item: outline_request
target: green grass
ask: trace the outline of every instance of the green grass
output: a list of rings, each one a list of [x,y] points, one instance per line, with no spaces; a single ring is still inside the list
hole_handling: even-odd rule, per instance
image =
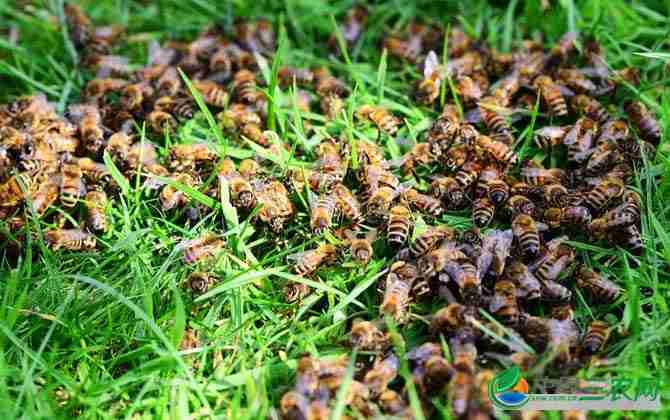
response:
[[[349,352],[343,341],[348,320],[358,316],[372,318],[378,315],[377,281],[385,260],[379,256],[363,269],[348,262],[318,271],[321,282],[291,276],[284,256],[315,245],[307,227],[306,207],[297,201],[298,221],[280,236],[267,235],[239,217],[225,200],[217,203],[195,191],[185,191],[216,211],[196,226],[182,223],[179,214],[163,213],[155,196],[145,195],[130,181],[110,211],[111,229],[100,238],[99,253],[51,252],[37,236],[16,265],[3,259],[0,269],[0,408],[3,418],[71,418],[146,417],[179,418],[209,414],[230,418],[266,418],[291,384],[296,359],[306,353],[325,357]],[[626,375],[634,377],[656,376],[663,381],[664,415],[670,415],[670,326],[669,308],[670,234],[670,106],[669,75],[670,3],[659,1],[596,0],[551,2],[555,7],[544,14],[534,2],[408,2],[397,0],[370,6],[370,25],[362,40],[340,60],[325,58],[322,45],[334,28],[330,15],[340,19],[352,2],[316,0],[252,1],[161,0],[154,2],[98,0],[81,2],[96,24],[121,23],[131,36],[122,49],[137,65],[145,62],[147,40],[190,39],[211,21],[230,25],[234,18],[263,16],[283,25],[285,43],[269,67],[272,123],[282,138],[309,152],[316,140],[305,137],[289,92],[274,89],[278,64],[326,64],[353,87],[347,113],[327,126],[319,116],[303,115],[314,125],[333,134],[345,133],[350,141],[371,132],[353,123],[353,109],[363,102],[382,102],[407,122],[401,134],[413,141],[436,114],[411,102],[407,87],[419,77],[416,69],[385,56],[379,47],[382,34],[415,18],[455,25],[505,51],[529,34],[542,33],[548,46],[569,29],[597,37],[607,52],[607,62],[615,68],[634,64],[642,70],[643,85],[625,92],[625,97],[640,97],[659,115],[665,133],[656,159],[638,168],[635,185],[644,195],[646,209],[641,226],[646,248],[635,267],[631,254],[602,244],[572,242],[589,263],[627,289],[622,317],[612,307],[590,306],[577,298],[577,322],[582,327],[594,317],[609,319],[630,332],[608,346],[612,364],[582,372],[587,376]],[[62,111],[66,104],[77,101],[85,81],[92,77],[74,66],[76,54],[64,31],[55,23],[62,19],[62,0],[49,0],[20,8],[12,2],[0,2],[0,34],[17,27],[21,42],[12,44],[0,36],[0,100],[4,102],[22,94],[44,90]],[[209,230],[223,231],[228,238],[240,237],[212,267],[222,280],[212,291],[196,299],[182,286],[189,272],[175,247],[180,241]],[[172,143],[188,137],[210,141],[237,158],[250,156],[250,146],[234,146],[219,130],[207,111],[181,129]],[[309,282],[315,291],[300,304],[286,304],[280,288],[288,280]],[[177,349],[187,327],[199,331],[201,346],[187,355]],[[419,323],[401,331],[408,349],[427,335],[426,327]],[[278,158],[277,174],[305,164],[292,154]],[[468,214],[448,214],[444,220],[457,226],[469,226]],[[382,140],[391,159],[409,147]],[[32,217],[30,227],[39,232],[50,226]],[[523,153],[531,158],[538,150],[524,141]],[[624,413],[599,413],[595,418],[624,418]],[[652,295],[640,293],[639,288],[651,288]],[[165,140],[154,136],[149,139],[163,145]],[[625,418],[645,416],[629,412]]]

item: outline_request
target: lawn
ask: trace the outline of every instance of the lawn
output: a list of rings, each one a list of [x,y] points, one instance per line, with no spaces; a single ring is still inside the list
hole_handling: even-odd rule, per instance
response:
[[[98,237],[97,252],[52,251],[42,240],[51,223],[29,215],[27,242],[17,260],[6,240],[0,247],[0,408],[3,418],[188,418],[277,418],[280,397],[293,387],[296,361],[305,354],[321,357],[351,353],[346,337],[352,318],[378,318],[380,279],[393,254],[380,251],[364,268],[345,258],[339,265],[322,268],[308,280],[314,291],[300,302],[287,303],[281,288],[289,281],[297,281],[287,257],[334,237],[319,238],[310,232],[308,197],[296,193],[297,216],[277,235],[238,215],[231,206],[194,192],[191,199],[215,210],[200,220],[189,220],[182,211],[163,211],[156,195],[146,192],[136,179],[126,183],[108,210],[109,229]],[[637,168],[633,185],[644,197],[641,224],[644,253],[635,257],[625,249],[579,237],[570,242],[582,259],[625,289],[625,298],[617,305],[589,305],[581,294],[575,294],[575,320],[582,327],[594,319],[604,319],[615,325],[616,337],[607,347],[607,363],[580,371],[582,378],[626,375],[631,378],[656,377],[662,381],[663,414],[598,412],[593,418],[668,418],[670,414],[670,268],[670,142],[670,3],[661,1],[573,0],[552,1],[548,11],[531,1],[376,2],[369,4],[369,23],[360,40],[342,57],[324,53],[328,38],[353,1],[296,0],[273,1],[139,0],[79,1],[96,25],[119,24],[127,29],[119,50],[135,65],[145,65],[150,41],[191,40],[204,28],[214,23],[227,27],[239,19],[264,17],[273,22],[279,36],[279,50],[262,70],[273,88],[277,69],[285,64],[300,67],[324,65],[353,88],[342,115],[328,123],[319,113],[301,115],[291,89],[268,89],[272,104],[267,124],[292,146],[291,153],[262,156],[277,163],[276,175],[286,179],[289,170],[313,159],[317,139],[306,134],[303,121],[338,134],[368,136],[373,132],[354,124],[354,112],[361,104],[380,103],[405,120],[404,142],[381,141],[388,159],[398,159],[429,127],[439,112],[417,105],[409,91],[420,75],[416,67],[391,58],[380,46],[384,34],[416,19],[460,28],[506,53],[526,37],[537,36],[549,47],[570,30],[599,40],[611,68],[639,67],[642,83],[626,90],[623,97],[641,99],[657,116],[664,132],[656,157]],[[63,25],[63,0],[0,2],[0,104],[30,93],[45,92],[60,113],[76,102],[92,75],[78,66],[79,55]],[[194,295],[185,283],[193,268],[183,261],[178,244],[208,230],[223,233],[229,245],[210,268],[220,279],[205,295]],[[246,143],[233,143],[210,120],[212,115],[201,111],[172,135],[160,136],[139,125],[142,139],[153,142],[163,157],[173,144],[200,139],[214,142],[235,159],[251,157],[259,150]],[[399,331],[408,349],[424,342],[428,334],[426,316],[445,304],[438,301],[411,306],[418,317]],[[448,212],[441,220],[460,229],[471,227],[471,214],[467,212]],[[521,160],[543,153],[528,140],[516,148]],[[515,126],[519,137],[532,138],[534,119]],[[180,345],[185,337],[197,337],[197,345],[184,351]],[[436,411],[435,418],[449,418],[448,409]],[[0,232],[9,232],[8,223],[0,221]],[[559,413],[547,413],[546,419],[559,419]],[[621,106],[611,112],[623,115]]]

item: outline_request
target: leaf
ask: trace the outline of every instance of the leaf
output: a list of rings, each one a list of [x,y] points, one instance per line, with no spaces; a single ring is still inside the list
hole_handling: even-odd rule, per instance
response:
[[[210,197],[191,187],[187,185],[177,182],[172,179],[165,177],[159,176],[155,176],[156,179],[169,185],[185,193],[189,198],[193,199],[210,208],[214,208],[216,204],[216,201]]]
[[[521,376],[520,367],[514,365],[499,374],[494,378],[494,388],[496,393],[506,391],[512,388],[516,385],[519,380]]]
[[[182,340],[184,333],[186,325],[186,316],[183,301],[179,292],[175,287],[174,295],[175,293],[175,318],[174,325],[172,331],[172,335],[173,343],[177,348]]]
[[[121,173],[114,163],[111,157],[106,150],[103,155],[103,160],[109,171],[112,177],[119,186],[125,196],[129,196],[130,186],[127,180]]]

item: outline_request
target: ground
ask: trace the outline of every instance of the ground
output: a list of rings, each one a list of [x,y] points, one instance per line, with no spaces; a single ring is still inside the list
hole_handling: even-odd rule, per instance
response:
[[[183,284],[187,269],[175,249],[175,244],[203,229],[221,229],[225,219],[233,233],[247,225],[233,226],[222,211],[194,226],[177,222],[177,215],[162,213],[155,197],[143,195],[132,184],[111,212],[111,229],[102,238],[99,253],[54,253],[39,242],[16,264],[3,259],[0,269],[0,408],[5,418],[33,418],[182,417],[210,413],[229,418],[263,418],[271,414],[283,392],[290,388],[296,359],[306,353],[322,356],[349,352],[343,342],[348,320],[356,316],[373,317],[378,313],[377,270],[385,263],[378,256],[363,270],[350,263],[318,272],[323,285],[299,305],[285,303],[280,287],[291,274],[284,257],[314,243],[303,223],[278,236],[255,232],[230,250],[215,269],[226,275],[214,292],[196,300]],[[645,249],[637,267],[626,251],[601,244],[572,242],[579,251],[588,251],[588,261],[627,289],[626,301],[617,308],[587,306],[578,296],[577,318],[581,326],[593,316],[618,321],[627,333],[607,349],[612,363],[580,373],[584,377],[621,373],[634,377],[659,377],[663,383],[665,415],[670,415],[670,320],[668,316],[670,245],[670,195],[668,127],[670,111],[668,43],[670,32],[670,5],[661,1],[550,1],[551,9],[543,13],[538,2],[422,2],[392,1],[370,5],[372,23],[347,60],[323,58],[323,42],[333,30],[332,16],[340,18],[353,2],[311,0],[210,2],[203,0],[119,1],[102,0],[80,2],[96,23],[118,23],[128,28],[127,53],[138,63],[144,62],[148,40],[190,39],[212,21],[228,26],[233,19],[260,16],[271,19],[288,34],[280,56],[281,62],[299,65],[327,64],[357,88],[352,103],[381,100],[417,131],[424,129],[435,114],[414,105],[407,94],[409,83],[419,78],[415,68],[384,58],[379,47],[382,33],[415,18],[459,26],[505,51],[523,36],[541,34],[549,46],[568,30],[594,36],[603,44],[611,67],[636,66],[642,70],[643,84],[629,95],[641,97],[659,117],[665,134],[656,159],[639,168],[636,184],[644,194],[645,212],[641,223]],[[3,102],[25,93],[44,91],[61,109],[75,101],[89,76],[76,67],[76,53],[61,26],[63,0],[43,2],[0,2],[0,33],[17,27],[21,41],[15,45],[0,36],[0,98]],[[294,141],[305,141],[290,112],[279,113],[276,122],[279,132]],[[184,332],[197,331],[201,346],[192,354],[178,353]],[[427,330],[420,326],[402,331],[408,345],[420,340]],[[181,134],[212,136],[202,118]],[[450,214],[445,220],[463,228],[470,223],[468,214]],[[594,418],[637,418],[639,414],[598,413]],[[398,157],[398,145],[386,143],[389,157]],[[171,140],[154,138],[164,151]],[[524,157],[538,152],[532,147],[523,147]],[[297,220],[308,220],[303,206]],[[244,156],[249,149],[234,150]]]

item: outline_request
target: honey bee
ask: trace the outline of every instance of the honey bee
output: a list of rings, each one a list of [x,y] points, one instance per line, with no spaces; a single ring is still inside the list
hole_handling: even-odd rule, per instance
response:
[[[321,265],[333,262],[337,256],[338,251],[333,245],[327,244],[320,244],[317,248],[297,254],[291,256],[290,259],[295,260],[294,271],[301,276],[306,276],[316,271]]]
[[[586,226],[590,224],[592,218],[590,210],[586,207],[582,206],[571,206],[564,209],[562,215],[561,224],[566,224],[575,227],[582,227]]]
[[[630,131],[628,124],[623,120],[618,119],[614,119],[607,122],[601,127],[597,143],[599,145],[603,143],[619,143],[623,142],[629,137]]]
[[[610,232],[608,236],[608,240],[613,243],[627,247],[628,250],[635,255],[640,255],[643,251],[644,246],[639,229],[634,225],[629,225],[622,229],[620,234],[616,232]]]
[[[549,184],[561,184],[565,177],[565,172],[558,168],[554,168],[546,169],[539,163],[533,160],[527,160],[522,168],[521,172],[524,182],[530,186],[541,186]]]
[[[251,159],[245,159],[240,162],[239,167],[239,172],[242,177],[248,180],[251,180],[256,177],[260,169],[260,165],[255,160]]]
[[[93,26],[90,20],[82,10],[78,6],[70,4],[65,4],[63,9],[70,38],[77,49],[82,49],[89,44],[93,36]]]
[[[177,207],[184,207],[190,200],[186,194],[175,186],[167,184],[169,185],[164,185],[160,193],[159,198],[163,209],[167,211],[171,210]],[[173,178],[175,182],[191,187],[196,186],[196,181],[189,173],[181,173],[174,176]]]
[[[203,101],[207,104],[219,108],[225,108],[229,100],[229,96],[224,87],[215,82],[208,80],[194,80],[193,86],[202,96]],[[246,89],[239,87],[236,83],[235,88],[238,95],[248,95],[248,93],[239,93],[239,89]],[[255,96],[255,91],[253,91],[253,92]]]
[[[592,94],[596,92],[598,88],[595,83],[588,79],[583,72],[577,69],[569,68],[560,68],[557,73],[557,80],[577,93],[586,94]]]
[[[534,87],[538,89],[547,107],[554,116],[564,116],[568,115],[567,103],[563,97],[559,87],[549,76],[541,75],[534,80]]]
[[[120,103],[122,108],[123,109],[130,112],[138,112],[143,106],[154,94],[154,89],[147,82],[139,82],[125,86],[121,91]]]
[[[543,352],[549,347],[557,349],[561,352],[560,357],[569,359],[569,351],[576,347],[579,336],[579,332],[573,320],[568,319],[562,320],[543,318],[528,315],[522,313],[520,317],[520,330],[527,341],[539,352]]]
[[[77,204],[78,200],[85,192],[85,187],[82,178],[82,171],[77,162],[63,162],[61,165],[60,199],[60,202],[66,207],[73,207]]]
[[[63,248],[70,251],[91,250],[95,249],[97,242],[95,236],[80,229],[56,229],[46,232],[45,239],[51,249],[56,250]]]
[[[391,246],[400,247],[406,242],[411,228],[411,212],[405,205],[396,205],[390,209],[388,217],[387,230],[387,241]]]
[[[355,44],[362,34],[368,19],[368,10],[362,6],[353,6],[347,13],[343,23],[340,27],[340,32],[343,40],[348,48],[352,47]],[[335,51],[338,47],[337,38],[333,35],[328,40],[329,46]]]
[[[568,126],[547,126],[540,129],[535,132],[534,142],[538,148],[543,149],[549,150],[555,147],[557,147],[563,144],[563,139],[567,133],[570,127]]]
[[[236,208],[250,209],[254,207],[256,200],[252,186],[248,180],[249,178],[243,176],[235,170],[233,161],[229,159],[225,159],[219,166],[218,172],[220,188],[229,188],[231,202]],[[249,174],[245,171],[247,175]]]
[[[100,112],[97,107],[90,105],[71,105],[68,109],[68,115],[73,122],[78,125],[80,137],[83,143],[83,146],[86,152],[92,155],[97,156],[104,146],[104,134]]]
[[[474,319],[474,313],[472,307],[467,307],[459,303],[454,302],[445,307],[442,308],[435,312],[431,321],[431,330],[435,335],[442,334],[446,337],[450,337],[464,327],[470,325],[470,319]]]
[[[481,170],[477,185],[475,195],[480,197],[486,195],[495,206],[499,205],[505,202],[509,197],[509,187],[505,181],[501,177],[501,172],[496,165],[490,165]]]
[[[569,203],[569,192],[566,187],[560,184],[549,184],[542,187],[544,198],[545,203],[549,204],[549,205],[561,208],[566,207]]]
[[[194,294],[200,295],[205,293],[217,280],[215,276],[210,273],[199,271],[197,271],[190,274],[187,281],[188,287]]]
[[[226,243],[222,237],[212,234],[205,234],[195,239],[184,241],[178,244],[177,248],[183,251],[183,259],[186,264],[194,264],[217,255],[222,250]]]
[[[190,144],[178,144],[172,147],[169,153],[170,163],[170,167],[178,171],[184,171],[193,170],[197,165],[210,164],[219,158],[219,156],[216,150],[205,143],[192,143]]]
[[[474,377],[472,372],[467,370],[457,370],[448,385],[448,397],[452,404],[452,411],[455,417],[458,418],[465,416],[471,403],[472,398],[474,391]]]
[[[541,295],[541,285],[537,278],[528,270],[528,267],[518,260],[516,260],[506,265],[504,275],[507,278],[514,282],[516,286],[517,297],[530,301],[531,300],[539,299]]]
[[[610,332],[610,327],[608,323],[596,320],[591,322],[582,340],[581,347],[582,353],[586,355],[595,355],[603,350],[609,338]]]
[[[452,209],[460,208],[464,205],[466,197],[465,193],[456,179],[444,176],[435,176],[431,184],[431,192],[434,197],[441,199],[447,208]]]
[[[495,285],[495,291],[489,305],[489,309],[491,313],[501,320],[502,324],[508,326],[515,326],[518,322],[519,311],[517,301],[517,292],[515,283],[509,280],[499,280]]]
[[[553,246],[550,240],[544,248],[547,248],[543,255],[530,266],[536,276],[541,282],[545,283],[548,281],[557,279],[575,259],[575,254],[573,249],[567,245],[561,244],[556,245],[555,248],[550,248]]]
[[[107,217],[105,211],[108,201],[107,194],[103,191],[89,191],[85,197],[85,203],[87,214],[87,224],[91,230],[98,232],[102,232],[106,231],[108,224]]]
[[[563,36],[552,48],[550,51],[547,66],[555,66],[560,64],[564,62],[568,59],[570,54],[575,50],[575,42],[577,39],[577,33],[573,32],[566,32]]]
[[[485,97],[480,100],[478,104],[478,108],[485,125],[497,140],[504,146],[511,146],[513,142],[512,130],[511,126],[500,111],[503,107],[499,98],[491,97]],[[505,149],[501,146],[497,147],[501,149]],[[487,137],[488,141],[492,141],[491,139]],[[485,146],[479,146],[481,147],[488,148]],[[498,158],[495,154],[494,157]]]
[[[458,170],[454,177],[458,182],[463,189],[466,189],[475,183],[479,176],[482,169],[482,164],[478,161],[468,161],[465,165]]]
[[[388,415],[402,417],[407,416],[409,412],[409,408],[407,404],[401,395],[397,392],[393,390],[387,389],[379,395],[378,400],[381,407],[384,413]]]
[[[174,118],[170,113],[158,110],[154,110],[148,114],[147,119],[149,125],[154,132],[158,134],[163,134],[167,131],[172,132],[177,128],[177,122]]]
[[[473,209],[472,214],[473,218],[473,222],[477,227],[482,228],[487,226],[492,220],[494,216],[495,212],[495,207],[492,201],[487,197],[480,197],[473,202]]]
[[[109,138],[104,150],[108,153],[118,167],[119,166],[125,169],[132,142],[132,136],[122,132],[117,132]]]
[[[88,82],[84,91],[86,97],[97,100],[101,98],[109,92],[117,92],[124,88],[129,83],[126,80],[118,78],[100,78],[98,79],[94,79]]]
[[[601,302],[610,304],[616,301],[623,293],[622,289],[617,285],[591,269],[581,265],[577,271],[576,284],[579,289],[584,291],[597,300]]]
[[[441,78],[441,72],[439,62],[437,56],[434,51],[430,51],[427,55],[424,63],[423,74],[423,79],[418,83],[415,94],[415,97],[418,103],[425,105],[432,105],[440,94]]]
[[[389,135],[393,135],[397,132],[399,127],[401,124],[401,120],[384,108],[378,106],[364,105],[356,110],[357,116],[361,119],[367,119],[376,125],[379,130]]]
[[[563,219],[563,209],[559,207],[549,207],[544,210],[542,217],[543,222],[545,223],[550,230],[555,230],[561,228],[561,223]]]
[[[461,97],[462,102],[467,106],[471,104],[476,104],[483,96],[485,91],[488,87],[488,77],[483,73],[477,73],[470,76],[463,75],[458,80],[457,90]],[[508,132],[504,132],[499,134],[504,137],[511,134]]]
[[[418,276],[417,267],[409,262],[401,261],[397,261],[390,266],[389,273],[386,278],[384,294],[382,303],[379,310],[383,314],[388,314],[394,318],[396,322],[403,322],[405,318],[407,308],[409,301],[409,294],[413,284]]]
[[[282,87],[287,87],[291,86],[295,82],[299,86],[311,85],[314,79],[314,75],[311,70],[307,69],[296,68],[288,67],[284,67],[280,69],[279,68],[277,76]]]
[[[577,94],[571,100],[571,105],[575,112],[584,116],[591,120],[596,121],[601,124],[607,123],[612,117],[603,106],[595,99],[589,96],[581,94]]]
[[[230,131],[237,130],[246,125],[253,125],[260,126],[261,122],[261,117],[247,105],[238,103],[233,103],[226,110],[218,114],[217,117],[224,131]]]
[[[415,258],[418,258],[433,250],[442,240],[452,240],[455,235],[455,230],[447,225],[440,225],[438,226],[431,226],[426,231],[416,238],[414,242],[410,246],[410,251]]]
[[[162,95],[171,97],[177,95],[181,87],[181,81],[176,67],[172,66],[168,66],[162,74],[157,81],[157,89],[159,94]],[[198,84],[199,81],[195,81],[194,85],[199,91]]]
[[[417,165],[427,166],[435,161],[435,160],[430,151],[430,145],[427,143],[417,143],[412,148],[401,160],[401,167],[403,175],[413,174]]]
[[[332,223],[332,220],[335,215],[337,208],[337,204],[334,198],[329,195],[323,195],[314,202],[311,209],[311,219],[310,223],[312,229],[315,234],[320,234],[329,228]]]
[[[345,230],[345,235],[349,241],[350,251],[353,259],[357,262],[366,265],[373,256],[373,251],[372,244],[377,236],[377,229],[373,229],[366,233],[365,238],[358,238],[355,232],[349,230]]]
[[[513,165],[517,163],[517,157],[512,148],[504,143],[499,141],[494,140],[486,136],[481,135],[477,138],[476,145],[481,151],[490,155],[495,160],[501,164],[506,165]]]
[[[569,303],[572,299],[572,292],[566,287],[554,281],[550,280],[546,280],[542,282],[542,287],[541,291],[542,295],[542,299],[548,302],[555,304],[565,304]]]
[[[282,229],[284,224],[294,213],[294,208],[289,197],[288,192],[283,184],[278,181],[272,181],[264,183],[256,183],[253,185],[257,201],[261,206],[258,214],[258,218],[269,226],[272,231],[278,232]]]
[[[472,147],[466,144],[455,144],[449,148],[445,154],[444,153],[441,159],[445,165],[449,170],[453,171],[457,170],[462,167],[472,158],[473,153]]]
[[[307,397],[296,391],[289,391],[283,395],[280,404],[280,408],[283,418],[290,420],[298,420],[310,418],[309,415],[309,401]]]
[[[439,200],[429,195],[420,193],[412,188],[407,188],[401,194],[401,196],[420,211],[424,212],[434,217],[439,217],[444,211]]]
[[[367,386],[372,396],[378,396],[387,389],[388,384],[394,380],[397,376],[400,364],[399,359],[393,354],[391,354],[383,359],[378,359],[370,370],[365,375],[362,382]]]
[[[30,200],[32,204],[32,209],[36,215],[41,216],[55,202],[59,195],[59,181],[57,176],[46,176],[39,185],[36,191],[30,195]],[[16,177],[11,177],[0,189],[0,206],[6,206],[10,207],[16,205],[22,200],[24,195],[19,185],[16,181]]]
[[[599,210],[605,208],[612,200],[620,198],[623,194],[625,189],[624,183],[619,179],[610,177],[597,184],[594,188],[586,193],[584,197],[585,203],[595,210]]]
[[[625,111],[640,133],[642,138],[656,144],[660,141],[661,135],[661,128],[658,121],[642,102],[638,101],[629,101],[624,104]]]
[[[388,334],[384,333],[372,322],[356,319],[353,322],[350,332],[350,344],[354,347],[366,351],[382,351],[387,349],[390,345],[390,338]]]
[[[344,184],[338,183],[334,187],[332,192],[337,204],[341,210],[343,215],[355,225],[357,225],[362,219],[361,206],[357,199],[349,189]]]

